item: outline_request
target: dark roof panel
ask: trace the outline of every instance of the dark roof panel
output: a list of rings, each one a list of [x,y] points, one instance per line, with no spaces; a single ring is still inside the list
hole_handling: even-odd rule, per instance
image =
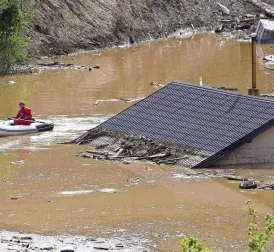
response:
[[[150,96],[134,105],[100,125],[101,128],[128,134],[138,135],[165,142],[182,146],[182,148],[190,148],[200,155],[183,160],[181,164],[190,167],[198,167],[208,165],[216,159],[220,157],[256,135],[265,127],[272,125],[274,117],[274,102],[261,98],[236,94],[205,87],[196,86],[182,83],[173,82]]]

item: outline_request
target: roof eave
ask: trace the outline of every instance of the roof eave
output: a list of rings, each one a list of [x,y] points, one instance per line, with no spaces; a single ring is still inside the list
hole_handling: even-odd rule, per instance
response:
[[[211,165],[227,154],[231,152],[237,148],[250,141],[267,130],[274,126],[274,119],[273,119],[268,122],[247,135],[218,152],[214,155],[205,160],[198,164],[193,167],[194,168],[203,168],[207,167]]]

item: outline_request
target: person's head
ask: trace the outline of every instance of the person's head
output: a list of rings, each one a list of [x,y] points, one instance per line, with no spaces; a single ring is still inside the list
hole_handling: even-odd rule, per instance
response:
[[[19,104],[19,106],[21,109],[25,107],[25,105],[24,101],[20,101]]]

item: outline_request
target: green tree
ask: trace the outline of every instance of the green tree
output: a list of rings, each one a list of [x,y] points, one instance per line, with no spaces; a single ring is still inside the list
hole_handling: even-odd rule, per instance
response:
[[[0,0],[0,73],[5,73],[9,71],[11,67],[17,64],[21,64],[25,63],[28,57],[28,48],[30,43],[30,39],[24,35],[24,31],[31,20],[33,12],[32,11],[31,0]]]

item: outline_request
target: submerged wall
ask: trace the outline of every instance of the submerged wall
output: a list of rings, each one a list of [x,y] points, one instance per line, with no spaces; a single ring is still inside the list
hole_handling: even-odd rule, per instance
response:
[[[274,163],[274,126],[272,128],[266,131],[255,138],[249,143],[246,143],[233,151],[214,163],[214,166],[228,165],[247,164]]]

